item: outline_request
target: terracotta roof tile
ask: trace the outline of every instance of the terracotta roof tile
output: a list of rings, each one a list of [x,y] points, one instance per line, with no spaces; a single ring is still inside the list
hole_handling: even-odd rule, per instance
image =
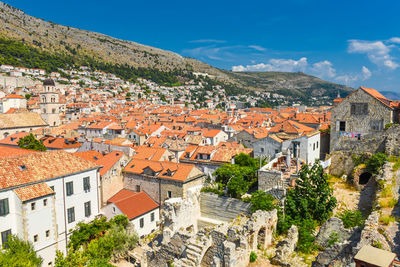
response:
[[[14,191],[20,200],[24,202],[25,201],[30,200],[49,195],[54,194],[54,191],[45,183],[39,183],[41,184],[36,184],[20,188],[15,189]]]

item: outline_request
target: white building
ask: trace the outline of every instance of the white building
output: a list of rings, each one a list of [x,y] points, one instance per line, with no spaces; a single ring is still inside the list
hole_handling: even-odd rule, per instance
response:
[[[0,222],[1,244],[7,241],[7,235],[14,234],[32,243],[36,251],[43,259],[43,266],[53,266],[57,250],[66,251],[69,231],[75,227],[79,221],[89,221],[99,214],[98,187],[98,165],[63,151],[52,151],[50,152],[35,152],[17,157],[0,159],[0,209]]]
[[[158,228],[157,225],[160,219],[159,216],[159,205],[149,196],[143,191],[137,193],[126,189],[123,189],[113,196],[106,202],[109,204],[102,208],[102,211],[108,219],[110,219],[117,215],[126,215],[132,224],[139,237],[143,237],[149,234]]]
[[[18,95],[14,94],[10,94],[10,95],[3,97],[5,98],[0,99],[0,113],[5,113],[11,109],[11,108],[20,109],[20,108],[25,109],[27,108],[27,101],[25,97]]]

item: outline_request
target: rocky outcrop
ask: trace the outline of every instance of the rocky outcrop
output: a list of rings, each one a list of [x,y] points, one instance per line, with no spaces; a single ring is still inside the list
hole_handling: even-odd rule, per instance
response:
[[[354,168],[354,163],[351,156],[352,153],[349,151],[336,151],[331,153],[330,157],[331,161],[331,164],[328,171],[332,175],[338,177],[342,177],[343,175],[350,176],[351,176]]]
[[[320,229],[316,237],[316,243],[323,247],[323,248],[327,248],[335,243],[342,243],[347,240],[351,237],[355,230],[356,229],[346,229],[343,224],[342,220],[338,218],[332,217],[323,224]]]
[[[291,266],[291,265],[288,261],[288,259],[294,251],[298,240],[298,230],[297,226],[293,225],[292,226],[289,230],[287,236],[283,241],[279,242],[276,248],[276,252],[275,256],[272,260],[272,263],[281,266]]]
[[[377,211],[373,211],[370,215],[365,222],[365,226],[361,233],[361,237],[360,241],[355,249],[355,251],[354,256],[359,249],[366,245],[370,245],[374,246],[378,245],[382,247],[382,249],[386,250],[391,251],[391,247],[390,246],[386,240],[385,236],[384,236],[378,231],[379,227],[379,214]]]

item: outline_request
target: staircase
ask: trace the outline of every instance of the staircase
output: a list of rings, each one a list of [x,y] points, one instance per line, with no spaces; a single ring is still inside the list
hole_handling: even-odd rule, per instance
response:
[[[204,254],[211,244],[211,240],[206,238],[203,239],[199,241],[195,239],[190,240],[189,243],[186,248],[186,257],[181,259],[182,265],[182,267],[196,267],[200,266],[201,261]]]

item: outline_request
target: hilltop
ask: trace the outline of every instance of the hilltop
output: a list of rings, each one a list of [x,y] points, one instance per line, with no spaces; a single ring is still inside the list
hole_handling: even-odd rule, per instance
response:
[[[37,51],[38,57],[47,58],[51,57],[56,62],[61,61],[69,63],[58,67],[85,65],[90,65],[98,69],[114,73],[126,79],[143,76],[158,82],[173,83],[194,78],[193,73],[202,73],[206,80],[214,79],[221,83],[236,88],[228,90],[233,94],[244,93],[241,89],[274,91],[286,95],[292,95],[300,97],[317,96],[325,95],[331,97],[335,97],[338,91],[345,95],[351,89],[342,85],[331,83],[303,73],[257,72],[243,72],[239,73],[218,69],[196,59],[184,57],[175,53],[129,41],[122,40],[98,33],[61,25],[27,15],[23,11],[4,3],[0,2],[0,35],[4,42],[10,40],[22,42],[29,52]],[[11,64],[5,58],[3,49],[0,48],[0,64]],[[157,72],[162,78],[154,78],[153,72]],[[18,65],[26,65],[26,60],[20,60]],[[15,52],[10,54],[12,58],[18,57]],[[29,67],[34,67],[31,61]],[[135,73],[131,75],[126,73]]]

